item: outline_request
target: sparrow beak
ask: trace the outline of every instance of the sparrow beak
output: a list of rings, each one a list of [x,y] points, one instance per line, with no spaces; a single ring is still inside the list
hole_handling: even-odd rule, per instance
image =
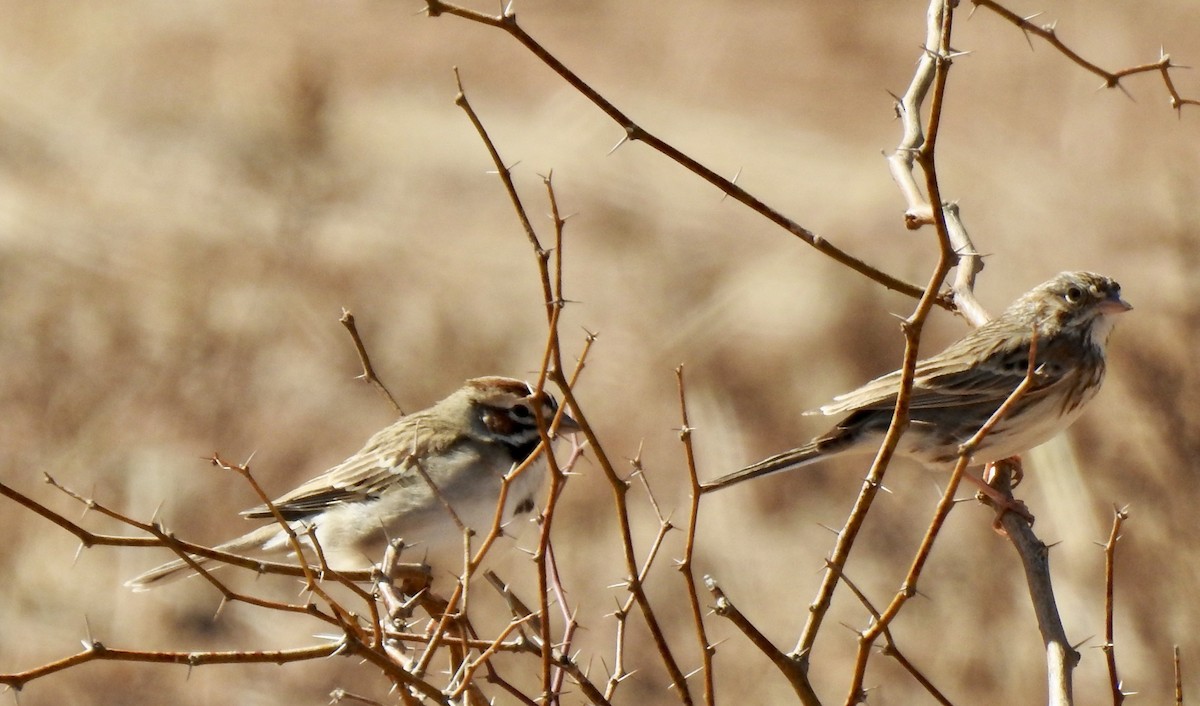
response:
[[[1098,309],[1102,314],[1111,315],[1123,313],[1132,309],[1132,305],[1120,297],[1119,291],[1114,291],[1109,294],[1108,298],[1099,303]]]
[[[581,431],[581,427],[567,412],[563,411],[559,418],[558,425],[556,431],[559,434],[575,433]]]

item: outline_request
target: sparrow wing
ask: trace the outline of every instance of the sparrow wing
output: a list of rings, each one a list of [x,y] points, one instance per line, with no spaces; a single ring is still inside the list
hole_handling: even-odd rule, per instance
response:
[[[910,407],[914,409],[940,408],[990,404],[998,406],[1025,380],[1029,357],[1029,342],[1027,337],[1002,335],[1003,331],[986,331],[981,328],[976,333],[993,335],[969,335],[933,358],[918,362],[915,371]],[[891,409],[895,404],[901,379],[900,371],[893,371],[835,399],[818,410],[824,415],[836,415],[858,410]],[[1031,389],[1026,393],[1032,395],[1043,394],[1063,379],[1070,367],[1068,361],[1062,361],[1052,341],[1038,353],[1040,364]]]
[[[461,438],[433,416],[415,413],[376,433],[363,448],[342,462],[276,499],[272,503],[286,520],[303,519],[319,513],[334,505],[374,499],[384,489],[399,483],[425,481],[412,469],[417,459],[441,452]],[[268,506],[262,505],[240,513],[247,518],[269,518],[273,516]]]

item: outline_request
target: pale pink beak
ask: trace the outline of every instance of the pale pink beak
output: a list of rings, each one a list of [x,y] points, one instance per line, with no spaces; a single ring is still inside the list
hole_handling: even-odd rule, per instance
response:
[[[1103,301],[1099,303],[1098,309],[1102,314],[1109,315],[1119,314],[1130,310],[1134,307],[1119,296],[1119,292],[1113,292]]]

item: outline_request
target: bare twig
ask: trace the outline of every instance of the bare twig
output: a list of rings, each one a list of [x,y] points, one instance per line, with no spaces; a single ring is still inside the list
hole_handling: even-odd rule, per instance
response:
[[[1105,641],[1102,648],[1105,655],[1112,697],[1114,706],[1118,706],[1124,701],[1125,695],[1118,671],[1115,653],[1114,610],[1115,605],[1114,592],[1116,546],[1120,536],[1121,527],[1128,516],[1127,508],[1115,509],[1112,528],[1107,541],[1104,546],[1105,564]]]
[[[377,375],[370,360],[368,353],[357,329],[355,318],[351,311],[343,308],[341,316],[339,320],[349,333],[361,363],[363,371],[358,377],[370,384],[381,392],[398,414],[403,415],[403,411],[386,386]]]
[[[888,288],[915,298],[922,296],[923,289],[882,272],[835,246],[825,238],[805,228],[764,203],[733,182],[701,164],[693,158],[641,127],[549,52],[519,25],[515,15],[508,8],[499,16],[489,15],[438,0],[429,0],[425,12],[431,17],[452,15],[506,32],[532,53],[621,127],[625,134],[623,141],[641,141],[803,241],[825,255],[878,283]],[[936,303],[947,308],[952,308],[949,301],[939,298]]]
[[[320,597],[338,619],[349,637],[352,630],[356,640],[364,640],[368,638],[361,630],[353,614],[327,593],[321,584],[317,574],[305,558],[304,547],[292,524],[286,520],[269,496],[253,476],[248,464],[230,464],[214,453],[210,460],[213,465],[224,470],[233,471],[244,479],[269,511],[275,521],[286,534],[303,574],[307,591]],[[374,605],[374,600],[360,588],[333,571],[326,565],[315,536],[310,534],[309,538],[321,564],[321,575],[330,575],[336,578],[340,583],[356,593],[368,605]],[[374,613],[375,621],[374,635],[378,636],[381,631],[378,625],[378,615]]]
[[[898,663],[936,700],[944,706],[952,706],[952,702],[910,661],[903,654],[899,649],[889,627],[884,627],[880,635],[884,641],[882,653],[893,658]],[[843,574],[841,579],[877,623],[880,619],[881,615],[868,598],[849,577]]]
[[[727,619],[745,635],[756,648],[774,664],[790,683],[801,702],[807,706],[818,705],[821,703],[812,689],[803,665],[792,656],[785,654],[771,643],[769,639],[746,618],[726,596],[711,576],[704,576],[705,585],[715,600],[714,613]]]
[[[701,495],[701,485],[698,476],[692,439],[693,430],[689,421],[683,372],[683,364],[676,367],[681,419],[680,438],[683,444],[690,485],[690,499],[684,553],[678,565],[685,582],[694,625],[699,643],[701,653],[705,703],[711,706],[715,701],[712,659],[715,649],[709,642],[703,621],[703,615],[696,584],[693,561]]]
[[[542,246],[512,181],[510,168],[505,164],[482,122],[467,99],[457,66],[454,70],[456,85],[458,90],[454,103],[463,110],[481,138],[496,168],[524,231],[532,246],[539,261],[539,267],[542,271],[543,302],[545,302],[547,319],[551,318],[554,299],[554,294],[545,268],[549,253]]]
[[[303,577],[314,567],[305,567],[298,564],[275,562],[244,557],[178,539],[155,524],[143,523],[113,510],[92,498],[88,498],[61,484],[48,474],[44,474],[45,481],[59,491],[84,505],[91,510],[153,536],[144,538],[106,535],[91,532],[7,486],[0,483],[0,493],[15,500],[76,536],[85,547],[97,546],[162,547],[175,551],[177,555],[188,554],[255,571],[261,574]],[[351,582],[367,583],[375,580],[377,571],[373,570],[329,572]],[[414,578],[427,577],[428,568],[417,564],[403,564],[398,569],[401,573]]]
[[[272,663],[279,664],[318,659],[345,653],[345,644],[336,642],[309,647],[284,650],[254,651],[202,651],[180,652],[131,650],[107,647],[97,640],[89,640],[82,651],[28,670],[11,674],[0,674],[0,684],[19,690],[31,681],[93,661],[111,661],[176,664],[194,667],[216,664]]]
[[[809,615],[798,642],[791,654],[807,673],[812,649],[839,580],[839,574],[848,559],[855,540],[882,483],[885,472],[908,422],[908,406],[924,323],[937,298],[937,293],[956,257],[948,235],[943,211],[937,208],[932,215],[938,234],[940,246],[938,262],[913,313],[902,325],[906,345],[903,358],[900,387],[891,423],[843,529],[839,533],[817,596],[809,606]],[[923,95],[931,86],[938,97],[933,104],[926,140],[918,156],[926,178],[926,186],[933,202],[940,202],[933,152],[940,115],[941,99],[948,67],[949,33],[952,3],[941,0],[932,0],[928,14],[926,46],[923,56],[934,56],[942,59],[918,66],[918,70],[932,71],[930,81],[914,80],[913,84]]]
[[[916,229],[936,222],[932,203],[939,203],[956,259],[957,272],[953,288],[955,304],[960,314],[977,327],[988,319],[974,295],[974,278],[983,267],[983,259],[977,252],[961,219],[958,206],[952,203],[941,203],[939,198],[925,196],[917,182],[914,167],[920,157],[923,166],[931,165],[940,117],[940,96],[930,107],[930,122],[928,131],[921,119],[921,109],[933,87],[939,61],[949,62],[949,56],[936,51],[942,30],[940,10],[931,5],[925,47],[907,91],[896,102],[896,110],[903,129],[902,140],[887,159],[890,172],[906,201],[905,221],[907,228]]]
[[[1170,75],[1170,68],[1184,68],[1172,63],[1169,55],[1160,51],[1160,57],[1157,61],[1111,71],[1107,70],[1084,58],[1072,49],[1059,38],[1054,24],[1038,25],[1006,8],[993,0],[971,0],[975,6],[989,9],[1026,33],[1034,35],[1044,40],[1069,60],[1089,72],[1102,78],[1104,87],[1124,89],[1120,80],[1127,76],[1145,73],[1158,73],[1162,79],[1169,95],[1171,107],[1179,113],[1184,105],[1200,105],[1200,100],[1182,97],[1178,92]]]
[[[1071,673],[1079,660],[1079,655],[1069,643],[1056,605],[1050,573],[1048,547],[1037,538],[1028,522],[1014,513],[1004,513],[999,520],[1021,559],[1046,655],[1048,688],[1048,703],[1052,706],[1068,706],[1073,702]],[[1009,493],[1012,472],[1001,472],[992,484],[1000,492]]]
[[[938,535],[955,503],[955,495],[974,451],[999,421],[1009,414],[1018,402],[1033,385],[1037,374],[1037,338],[1035,329],[1031,342],[1026,373],[1022,381],[972,437],[960,446],[958,459],[946,488],[937,506],[933,517],[914,558],[900,590],[876,621],[860,635],[858,651],[851,686],[846,702],[848,706],[859,702],[863,696],[863,682],[870,649],[882,631],[888,627],[911,597],[917,595],[917,584]],[[1015,516],[1015,513],[1004,512],[1002,517]]]
[[[1173,659],[1175,706],[1183,706],[1184,702],[1183,692],[1181,659],[1179,646],[1175,645],[1173,649]]]

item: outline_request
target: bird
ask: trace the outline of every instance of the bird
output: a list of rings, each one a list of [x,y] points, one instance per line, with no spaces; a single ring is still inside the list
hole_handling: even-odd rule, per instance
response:
[[[428,408],[403,416],[371,437],[358,452],[270,503],[305,542],[313,543],[301,530],[310,525],[323,556],[333,569],[365,569],[381,559],[387,542],[402,536],[410,543],[456,542],[461,557],[462,533],[454,519],[484,534],[491,528],[499,501],[502,477],[537,451],[541,440],[537,416],[548,427],[558,415],[558,433],[574,433],[580,426],[564,411],[560,415],[555,397],[517,379],[493,376],[468,379],[460,389]],[[249,519],[272,519],[271,523],[215,547],[226,553],[283,557],[294,554],[291,541],[267,504],[240,513]],[[510,482],[502,517],[505,523],[536,508],[536,494],[545,476],[545,454]],[[143,591],[195,573],[181,558],[145,572],[125,584],[135,591]],[[197,563],[204,565],[210,561],[196,556]]]
[[[1074,423],[1099,390],[1105,375],[1106,347],[1116,316],[1133,308],[1121,295],[1120,285],[1109,277],[1085,271],[1063,272],[1022,295],[999,316],[972,331],[937,355],[916,363],[909,407],[909,424],[896,449],[897,454],[909,457],[930,468],[952,468],[959,460],[961,446],[976,434],[1027,377],[1031,348],[1035,348],[1031,385],[972,451],[971,464],[982,465],[1015,456],[1045,442]],[[832,429],[797,448],[782,452],[703,485],[703,491],[716,490],[773,473],[797,469],[845,453],[877,451],[890,424],[900,388],[902,371],[897,370],[838,396],[811,414],[843,417]]]

